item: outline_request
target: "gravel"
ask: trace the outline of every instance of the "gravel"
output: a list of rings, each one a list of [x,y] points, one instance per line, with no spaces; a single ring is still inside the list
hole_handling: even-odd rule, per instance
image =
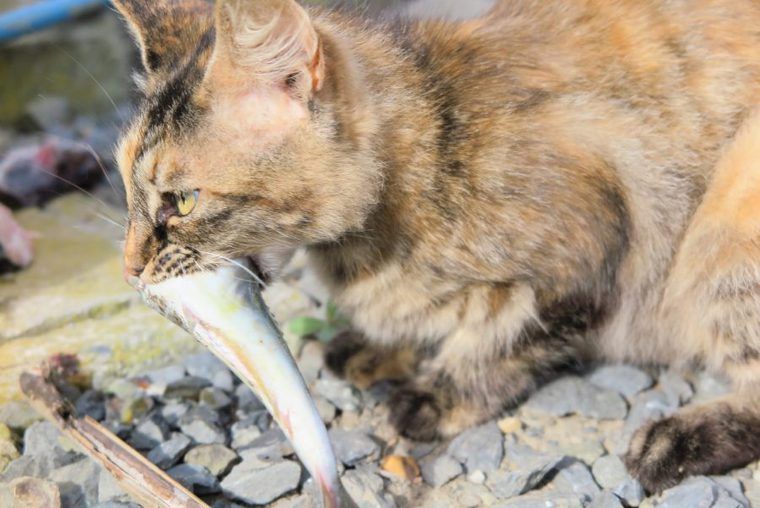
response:
[[[421,463],[421,472],[423,480],[433,487],[440,487],[463,474],[463,467],[461,463],[449,455],[445,454],[438,457],[427,459]]]
[[[554,416],[559,417],[577,413],[587,417],[604,420],[612,420],[625,418],[627,411],[627,405],[622,396],[611,390],[602,389],[577,376],[567,376],[554,381],[541,388],[529,398],[525,405],[526,409],[542,412]]]
[[[503,436],[495,421],[490,423],[467,430],[452,440],[448,448],[448,453],[462,464],[468,473],[477,470],[487,473],[498,469],[504,456],[503,441]]]
[[[301,475],[301,466],[293,461],[286,460],[262,467],[260,462],[255,460],[245,460],[233,469],[221,484],[223,492],[230,498],[257,505],[269,503],[291,491],[295,490],[299,483]]]
[[[598,368],[589,376],[588,380],[593,384],[601,388],[614,391],[629,399],[637,394],[653,385],[653,378],[646,373],[636,368],[626,365],[612,365]]]
[[[465,431],[449,440],[435,443],[416,443],[401,439],[387,422],[387,401],[395,388],[386,382],[362,392],[326,372],[321,361],[314,357],[305,360],[315,378],[311,386],[319,413],[328,426],[344,486],[361,507],[409,506],[454,508],[488,506],[529,508],[550,506],[574,508],[663,507],[747,508],[760,497],[760,463],[723,477],[689,479],[659,496],[647,497],[640,483],[628,475],[619,456],[625,452],[631,435],[642,423],[673,414],[681,406],[719,392],[722,386],[716,378],[701,376],[693,386],[673,370],[652,376],[639,369],[621,365],[598,368],[586,377],[569,376],[556,380],[534,394],[525,405],[500,418]],[[108,390],[86,390],[76,400],[76,408],[114,430],[215,508],[238,508],[267,504],[279,508],[315,508],[316,487],[298,461],[291,446],[253,393],[214,358],[202,353],[174,366],[158,369],[137,378],[102,382]],[[10,506],[12,482],[26,481],[43,495],[56,495],[67,506],[137,507],[112,477],[76,451],[52,424],[38,421],[24,404],[0,405],[0,417],[9,424],[0,426],[0,464],[10,463],[0,477],[0,506]],[[303,351],[313,356],[324,347],[314,342]],[[404,468],[395,463],[402,459],[415,467]]]

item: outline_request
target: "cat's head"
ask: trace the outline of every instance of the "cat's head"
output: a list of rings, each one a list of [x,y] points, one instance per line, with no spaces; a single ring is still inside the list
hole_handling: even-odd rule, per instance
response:
[[[140,45],[144,72],[136,78],[143,96],[134,118],[118,145],[117,159],[127,192],[129,219],[125,250],[125,275],[153,282],[216,264],[222,259],[230,259],[336,240],[347,231],[360,228],[379,191],[378,172],[342,134],[340,112],[333,106],[339,65],[331,64],[327,36],[295,0],[219,0],[215,6],[202,0],[119,0],[114,1]]]

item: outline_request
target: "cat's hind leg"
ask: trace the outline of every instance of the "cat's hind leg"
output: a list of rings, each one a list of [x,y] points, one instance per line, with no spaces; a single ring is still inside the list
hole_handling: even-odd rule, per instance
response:
[[[734,393],[718,401],[682,410],[671,417],[640,429],[632,441],[626,460],[629,468],[649,491],[662,491],[689,475],[720,474],[760,458],[760,111],[750,118],[722,157],[703,200],[684,238],[669,278],[662,305],[662,319],[667,325],[670,338],[681,353],[727,375],[733,381]]]

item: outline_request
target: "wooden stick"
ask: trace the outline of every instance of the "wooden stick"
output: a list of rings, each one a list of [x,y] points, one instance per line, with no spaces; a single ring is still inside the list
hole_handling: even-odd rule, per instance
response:
[[[41,373],[24,372],[20,378],[21,390],[30,401],[33,407],[48,420],[54,423],[66,434],[79,443],[87,454],[111,473],[123,489],[133,496],[137,501],[147,507],[185,508],[208,508],[208,506],[176,481],[145,458],[91,417],[78,418],[75,414],[72,405],[62,397],[55,385]]]

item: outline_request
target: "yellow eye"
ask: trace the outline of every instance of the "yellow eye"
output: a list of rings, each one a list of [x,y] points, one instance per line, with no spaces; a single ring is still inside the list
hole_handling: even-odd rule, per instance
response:
[[[177,211],[179,215],[183,217],[188,215],[194,210],[196,206],[198,201],[199,192],[200,191],[196,190],[191,192],[182,192],[177,195],[176,200]]]

